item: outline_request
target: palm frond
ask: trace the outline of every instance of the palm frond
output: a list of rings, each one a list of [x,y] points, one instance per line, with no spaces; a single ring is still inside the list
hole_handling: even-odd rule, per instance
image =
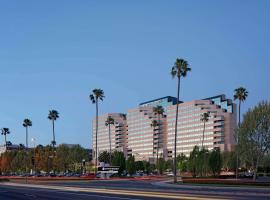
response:
[[[248,95],[248,91],[243,87],[238,87],[240,88],[236,88],[234,91],[234,100],[238,100],[242,102],[245,101]]]
[[[32,126],[32,121],[29,119],[24,119],[23,124],[24,127]]]
[[[108,116],[108,117],[105,123],[106,126],[110,125],[114,125],[115,123],[114,117],[113,119],[111,116]]]
[[[177,71],[174,66],[173,68],[172,66],[171,73],[172,78],[174,78],[176,75]]]
[[[55,119],[59,118],[59,114],[58,111],[54,110],[50,110],[48,115],[48,119],[53,120],[57,120]]]

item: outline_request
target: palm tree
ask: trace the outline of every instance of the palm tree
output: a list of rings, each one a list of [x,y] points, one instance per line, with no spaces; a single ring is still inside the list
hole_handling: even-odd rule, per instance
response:
[[[55,128],[54,123],[57,119],[58,117],[59,119],[59,115],[58,111],[54,110],[50,110],[48,115],[48,119],[52,121],[53,131],[53,138],[52,143],[51,141],[53,147],[55,147],[56,143],[55,136]]]
[[[155,131],[157,126],[158,128],[159,124],[157,120],[153,120],[151,124],[150,124],[152,128],[153,126],[154,133]],[[158,163],[158,159],[156,162],[156,166],[158,164],[157,161]],[[154,154],[154,153],[153,152],[153,154]]]
[[[161,106],[157,106],[153,108],[153,112],[158,115],[158,129],[159,127],[158,132],[158,136],[157,151],[157,156],[156,154],[157,158],[157,162],[158,162],[159,146],[159,139],[161,132],[160,125],[161,127],[161,122],[160,117],[163,116],[164,112],[164,108]]]
[[[96,167],[95,169],[95,173],[97,173],[97,165],[98,159],[97,146],[97,142],[98,126],[98,102],[99,100],[103,101],[104,97],[105,98],[103,90],[99,89],[94,89],[90,95],[91,96],[89,96],[92,103],[96,105],[96,136],[95,140],[96,138],[95,145],[96,143],[95,154],[95,163]]]
[[[238,127],[240,127],[241,119],[241,111],[240,113],[241,106],[241,102],[244,102],[246,99],[248,95],[248,91],[243,87],[239,87],[234,90],[234,100],[238,100],[239,101],[238,108]],[[238,151],[236,151],[236,178],[238,178]],[[236,145],[238,145],[238,134],[236,131]]]
[[[9,128],[2,128],[1,136],[2,135],[4,135],[5,142],[5,146],[7,146],[7,142],[6,135],[9,134],[10,134]]]
[[[210,121],[209,120],[209,116],[210,118],[209,112],[204,112],[206,113],[201,114],[201,119],[200,119],[204,124],[203,131],[202,146],[202,150],[204,147],[204,141],[205,127],[206,122]]]
[[[112,163],[112,158],[111,143],[111,125],[114,125],[115,121],[113,120],[115,119],[110,116],[108,116],[107,121],[106,119],[105,125],[108,126],[109,130],[109,139],[110,153],[110,166],[112,165],[111,161]]]
[[[174,154],[174,183],[178,182],[177,181],[176,167],[177,161],[177,155],[176,151],[177,141],[177,132],[178,114],[179,105],[180,87],[180,81],[181,77],[186,77],[187,73],[187,72],[191,71],[191,68],[189,68],[189,65],[187,61],[186,60],[177,58],[175,63],[171,70],[171,72],[172,78],[173,78],[177,77],[178,81],[177,94],[176,114],[175,129]]]
[[[234,100],[239,100],[238,109],[239,107],[238,112],[239,113],[238,115],[239,119],[238,117],[238,126],[240,126],[240,124],[241,120],[240,122],[241,112],[240,114],[241,103],[245,101],[248,95],[248,91],[243,87],[240,87],[234,90],[235,93],[234,94]]]
[[[32,126],[32,121],[29,119],[24,119],[23,124],[23,125],[26,129],[26,150],[28,147],[28,127]]]

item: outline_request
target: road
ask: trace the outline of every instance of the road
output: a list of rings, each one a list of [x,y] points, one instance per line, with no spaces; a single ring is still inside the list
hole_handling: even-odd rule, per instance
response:
[[[70,182],[56,182],[39,185],[35,184],[28,184],[28,185],[13,183],[0,183],[0,200],[31,200],[35,199],[40,200],[77,200],[75,199],[84,200],[89,199],[106,200],[104,199],[113,200],[155,200],[174,199],[193,200],[191,199],[202,200],[221,199],[228,200],[233,199],[246,200],[250,199],[265,200],[270,200],[270,194],[265,190],[258,189],[258,190],[251,189],[231,188],[219,188],[212,189],[208,187],[203,188],[201,187],[192,187],[192,186],[181,188],[170,188],[153,184],[151,181],[92,181]]]

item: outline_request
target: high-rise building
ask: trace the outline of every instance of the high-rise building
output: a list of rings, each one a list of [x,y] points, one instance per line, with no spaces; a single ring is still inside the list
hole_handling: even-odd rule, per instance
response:
[[[97,120],[93,119],[92,124],[92,132],[92,136],[94,157],[103,151],[107,150],[108,151],[110,150],[109,129],[108,125],[106,127],[106,122],[109,116],[113,118],[114,120],[114,124],[109,126],[111,126],[110,136],[111,140],[111,149],[114,150],[123,151],[126,156],[127,152],[127,131],[126,114],[120,113],[109,113],[98,117],[98,129],[97,140],[98,154],[95,153],[96,145],[96,121]]]
[[[104,125],[109,115],[116,120],[116,125],[111,127],[111,135],[112,149],[122,150],[126,155],[134,155],[137,160],[146,160],[154,162],[157,156],[167,159],[173,157],[174,147],[175,125],[176,104],[178,99],[169,96],[142,103],[136,108],[128,110],[127,115],[115,113],[111,114],[107,114],[99,117],[98,132],[98,151],[109,150],[109,142],[108,127]],[[204,133],[204,138],[203,147],[209,149],[218,148],[222,151],[231,151],[235,145],[234,134],[234,130],[236,126],[236,106],[230,99],[226,99],[225,95],[220,95],[200,100],[196,100],[185,102],[179,102],[179,108],[177,144],[177,154],[183,153],[187,155],[191,152],[196,145],[201,147]],[[158,116],[152,109],[157,106],[162,106],[165,111],[164,116]],[[204,123],[201,119],[204,112],[209,113],[209,119],[205,124],[204,130]],[[95,120],[93,120],[93,150],[95,150]],[[153,126],[153,120],[158,121],[158,126]]]
[[[150,160],[154,161],[157,155],[161,156],[164,155],[164,144],[166,144],[165,138],[166,126],[166,120],[165,116],[159,116],[153,111],[153,107],[149,105],[144,105],[146,106],[141,106],[137,108],[128,110],[127,118],[128,130],[128,155],[135,155],[136,160]],[[153,127],[155,119],[158,125]]]
[[[177,102],[177,98],[171,96],[167,96],[165,97],[164,97],[156,99],[149,101],[144,102],[139,104],[139,107],[152,106],[152,107],[161,106],[164,108],[165,114],[167,110],[167,107],[171,105],[175,105]],[[182,103],[181,101],[178,103]]]
[[[187,155],[191,152],[195,145],[202,147],[203,131],[204,123],[201,119],[203,113],[208,112],[210,116],[208,120],[205,125],[204,140],[204,147],[210,150],[217,147],[222,151],[231,151],[235,143],[234,136],[234,130],[236,126],[236,105],[231,102],[233,101],[226,99],[224,95],[208,98],[204,100],[197,100],[186,102],[179,104],[179,113],[177,129],[178,133],[177,138],[177,154],[183,153]],[[176,104],[168,107],[167,117],[168,131],[168,140],[167,144],[168,152],[168,157],[172,157],[174,150],[175,126]]]

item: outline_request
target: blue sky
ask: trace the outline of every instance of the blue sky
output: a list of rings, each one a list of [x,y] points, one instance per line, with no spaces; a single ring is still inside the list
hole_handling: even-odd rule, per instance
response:
[[[168,95],[176,96],[176,80],[172,80],[169,73],[172,65],[178,56],[189,61],[192,71],[182,82],[181,97],[184,101],[203,98],[224,93],[229,97],[233,97],[233,91],[236,87],[243,86],[249,90],[249,96],[243,107],[244,111],[262,100],[270,100],[269,78],[270,72],[270,2],[266,0],[254,1],[242,0],[206,1],[138,1],[120,1],[52,0],[40,1],[0,0],[0,83],[1,98],[0,111],[0,127],[10,127],[11,133],[7,139],[14,143],[25,143],[25,131],[22,125],[23,118],[30,118],[33,122],[29,137],[36,137],[37,143],[48,144],[52,139],[51,123],[47,118],[49,109],[59,110],[60,116],[56,123],[56,137],[57,143],[78,143],[85,147],[91,146],[91,120],[95,113],[95,108],[90,102],[88,96],[93,88],[103,88],[106,97],[100,106],[101,113],[110,112],[126,112],[128,108],[134,108],[141,102]]]

